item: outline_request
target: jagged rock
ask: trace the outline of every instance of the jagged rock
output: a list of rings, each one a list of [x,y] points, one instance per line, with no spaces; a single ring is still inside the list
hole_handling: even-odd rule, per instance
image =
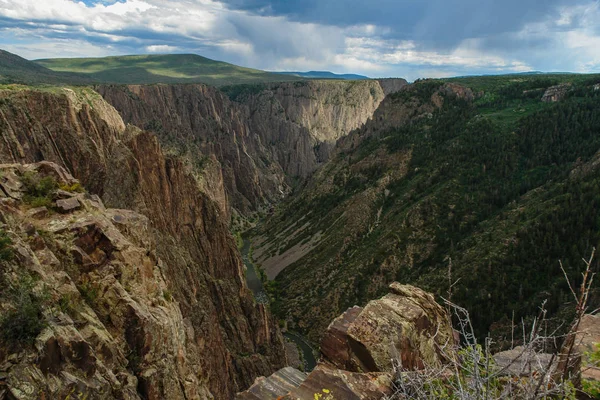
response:
[[[297,400],[329,399],[342,400],[379,400],[393,393],[394,367],[391,360],[401,360],[404,368],[411,369],[439,366],[445,359],[439,350],[444,346],[449,356],[453,350],[454,339],[447,312],[436,303],[432,295],[412,286],[395,283],[390,285],[391,293],[378,300],[371,301],[364,308],[352,307],[331,324],[321,343],[321,359],[317,367],[307,376],[292,368],[285,369],[267,378],[259,378],[250,389],[237,395],[236,400],[280,399]]]
[[[381,79],[377,79],[382,88],[386,96],[399,91],[409,83],[405,79],[391,78],[385,78]]]
[[[68,199],[72,198],[76,196],[76,194],[74,193],[59,189],[55,193],[55,198],[60,199]]]
[[[412,286],[393,283],[390,287],[391,293],[378,300],[369,302],[365,308],[354,307],[332,322],[322,339],[321,349],[324,359],[340,369],[357,372],[379,372],[392,370],[392,360],[399,359],[405,369],[421,369],[426,366],[435,367],[445,360],[443,349],[450,354],[454,343],[453,331],[446,311],[436,303],[432,295]]]
[[[392,394],[392,381],[393,377],[392,373],[357,373],[330,368],[326,366],[318,366],[306,379],[298,388],[294,389],[281,399],[296,400],[328,399],[343,400],[380,400],[384,396]]]
[[[14,199],[20,199],[23,195],[21,190],[23,185],[17,174],[15,172],[16,168],[12,165],[0,165],[0,169],[2,169],[3,173],[1,177],[0,176],[1,181],[0,185],[4,193]]]
[[[240,393],[236,396],[236,400],[259,400],[280,399],[291,391],[299,386],[304,382],[308,375],[292,367],[286,367],[276,372],[268,377],[258,377],[255,382],[249,389],[244,392]]]
[[[40,219],[47,217],[49,214],[48,209],[45,207],[37,207],[39,208],[34,208],[27,211],[26,215],[31,218]]]
[[[274,204],[290,191],[287,175],[294,177],[307,177],[322,163],[328,159],[336,140],[363,125],[373,114],[385,96],[385,85],[391,91],[405,84],[405,80],[387,80],[383,85],[374,79],[358,82],[330,81],[310,81],[298,83],[265,84],[257,93],[246,94],[233,101],[217,89],[202,85],[100,86],[96,90],[120,112],[127,122],[155,132],[165,146],[185,148],[202,168],[197,172],[203,175],[202,188],[220,207],[222,212],[228,216],[230,206],[244,214],[263,208],[265,204]]]
[[[542,97],[541,102],[556,102],[562,100],[567,94],[571,87],[571,83],[565,83],[567,84],[562,84],[550,87],[546,90]]]
[[[81,208],[81,204],[78,199],[74,197],[69,197],[71,198],[61,199],[56,201],[56,206],[59,211],[64,213],[68,213],[78,209]]]
[[[93,276],[90,291],[103,293],[107,290],[96,275],[113,271],[118,280],[136,278],[145,291],[133,284],[123,289],[133,289],[136,301],[143,299],[154,305],[142,318],[126,318],[148,328],[146,339],[132,342],[141,349],[157,345],[156,350],[134,374],[122,375],[123,382],[131,382],[141,376],[140,385],[152,395],[158,387],[166,398],[178,398],[183,391],[187,398],[203,398],[230,399],[238,391],[250,386],[256,377],[269,374],[286,364],[283,339],[272,316],[264,306],[255,304],[251,293],[245,285],[241,259],[228,227],[228,217],[216,203],[200,190],[202,177],[196,176],[185,161],[177,157],[165,155],[155,135],[124,124],[118,113],[95,92],[87,88],[79,88],[75,94],[59,88],[56,92],[45,91],[0,89],[3,101],[0,105],[0,163],[33,163],[44,160],[69,169],[90,194],[97,194],[109,209],[99,209],[82,194],[75,195],[83,207],[68,214],[56,214],[42,222],[45,230],[58,237],[69,236],[69,225],[101,215],[103,233],[112,241],[109,231],[126,237],[130,244],[106,257],[102,256],[99,264],[82,248],[72,243],[63,243],[60,255],[48,249],[32,251],[19,244],[15,262],[36,270],[40,270],[39,261],[64,275],[66,268],[79,279],[79,274]],[[11,213],[20,206],[18,199],[0,200],[0,218],[10,218]],[[176,326],[167,322],[169,334],[164,333],[165,311],[182,322]],[[116,291],[115,304],[126,304],[123,291]],[[55,175],[61,186],[77,184],[75,178],[63,180]],[[115,341],[125,336],[124,329],[110,333]],[[162,280],[166,286],[156,290],[156,282]],[[111,220],[116,215],[125,216],[118,222]],[[132,210],[144,214],[133,218]],[[258,188],[253,181],[247,185]],[[78,252],[81,258],[72,260]],[[125,253],[129,262],[122,261]]]
[[[577,346],[576,351],[583,354],[599,351],[597,345],[600,344],[600,314],[586,314],[582,319],[575,342]],[[591,365],[587,361],[587,357],[585,357],[582,368],[582,378],[600,381],[600,367]]]

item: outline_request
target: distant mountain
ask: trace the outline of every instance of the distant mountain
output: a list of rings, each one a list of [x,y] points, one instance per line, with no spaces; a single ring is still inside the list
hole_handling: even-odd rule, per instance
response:
[[[370,78],[366,76],[353,74],[337,74],[327,71],[311,71],[307,72],[274,72],[277,74],[282,74],[295,76],[310,79],[330,79],[353,80],[365,80]]]
[[[84,74],[94,80],[105,83],[130,84],[177,83],[203,83],[216,86],[239,84],[298,80],[299,76],[284,75],[248,68],[210,59],[195,54],[177,54],[173,55],[135,55],[98,58],[76,58],[46,59],[36,60],[35,63],[54,71]]]
[[[61,72],[55,72],[33,62],[25,59],[19,56],[0,49],[0,83],[19,83],[38,84],[42,83],[55,84],[63,83],[82,84],[94,83],[90,76],[84,76],[77,74]]]

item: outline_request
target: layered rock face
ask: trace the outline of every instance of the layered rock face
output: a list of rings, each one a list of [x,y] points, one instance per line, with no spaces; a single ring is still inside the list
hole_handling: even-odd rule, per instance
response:
[[[160,139],[162,145],[185,156],[196,173],[202,177],[204,191],[227,213],[230,206],[243,214],[266,208],[277,202],[288,192],[290,179],[295,177],[306,178],[329,157],[336,140],[362,125],[371,118],[387,92],[397,90],[405,84],[404,80],[386,80],[385,91],[379,81],[342,82],[332,81],[317,81],[263,85],[231,95],[236,101],[232,101],[220,91],[201,85],[103,86],[97,88],[98,92],[117,109],[126,122],[153,131]]]
[[[390,293],[381,299],[369,302],[364,308],[352,307],[330,324],[321,343],[321,358],[318,367],[300,382],[301,374],[288,370],[280,371],[269,378],[259,378],[248,391],[238,394],[237,400],[277,399],[281,398],[293,400],[325,399],[348,400],[352,399],[377,400],[393,393],[393,383],[395,367],[399,367],[403,370],[418,370],[438,367],[447,361],[446,357],[454,354],[456,344],[448,314],[434,299],[432,295],[412,286],[393,283],[390,287]]]
[[[0,278],[6,286],[19,290],[22,296],[45,296],[39,316],[46,326],[34,339],[34,345],[21,347],[18,343],[3,343],[0,347],[0,364],[8,393],[17,399],[62,398],[75,397],[86,398],[161,399],[212,398],[206,382],[201,379],[202,369],[191,323],[184,319],[178,303],[172,298],[163,275],[164,261],[158,257],[148,218],[128,210],[106,209],[98,196],[81,193],[60,192],[52,206],[31,209],[24,197],[22,179],[29,174],[50,177],[63,187],[72,187],[77,181],[55,163],[0,165],[3,178],[1,183],[0,214],[13,243],[15,258],[2,266]],[[23,304],[6,297],[7,290],[3,290],[2,313],[22,312]],[[22,283],[26,277],[34,280],[30,293]],[[69,210],[60,207],[60,203],[68,200],[75,205]]]
[[[356,372],[383,372],[393,370],[392,360],[400,362],[403,368],[411,370],[438,366],[445,357],[441,349],[452,347],[454,341],[452,328],[449,323],[447,312],[436,303],[432,295],[412,286],[391,283],[390,288],[391,293],[378,300],[369,302],[364,308],[358,307],[351,308],[331,323],[321,341],[321,351],[324,360],[341,369]]]
[[[216,89],[201,85],[166,85],[132,86],[102,86],[97,88],[98,92],[119,111],[125,121],[153,132],[159,137],[163,146],[188,158],[191,166],[204,182],[203,191],[219,204],[224,213],[232,206],[242,212],[247,212],[278,201],[288,190],[281,167],[272,160],[267,150],[255,135],[251,134],[247,124],[248,116],[247,110],[233,103],[223,94]]]
[[[571,84],[561,84],[555,86],[549,87],[544,93],[541,99],[541,101],[549,103],[552,102],[556,102],[562,100],[566,96],[568,92],[571,88]]]
[[[202,186],[193,175],[193,168],[180,159],[163,154],[157,137],[133,127],[126,128],[117,112],[96,93],[87,89],[78,89],[78,93],[57,89],[52,92],[26,91],[3,91],[0,109],[0,128],[3,138],[0,144],[0,160],[5,163],[28,163],[45,160],[52,161],[73,173],[90,193],[99,195],[108,207],[131,209],[148,217],[148,235],[144,240],[154,243],[159,272],[180,311],[186,338],[186,353],[175,351],[166,355],[183,359],[205,392],[219,399],[229,399],[236,392],[250,385],[256,376],[266,375],[285,364],[283,340],[268,311],[261,305],[257,305],[245,284],[241,260],[234,241],[229,232],[223,209],[201,192]],[[157,318],[149,311],[146,319],[132,320],[132,334],[147,329],[146,324]],[[134,344],[145,350],[150,344],[135,339]],[[159,379],[149,392],[158,393],[162,384]],[[146,370],[134,371],[139,380],[142,373],[152,375]],[[187,377],[178,382],[187,386]],[[164,372],[156,368],[158,376]]]
[[[284,206],[285,210],[274,214],[255,231],[253,255],[265,270],[270,279],[277,278],[282,288],[282,315],[294,322],[314,340],[319,341],[329,322],[350,305],[359,303],[356,299],[359,293],[366,300],[377,297],[384,291],[402,265],[409,269],[416,258],[424,256],[427,250],[406,249],[405,259],[376,257],[373,249],[381,245],[368,238],[379,228],[404,235],[419,235],[422,222],[420,206],[413,212],[403,227],[385,220],[384,208],[394,203],[390,189],[410,172],[412,149],[393,152],[377,144],[381,137],[392,129],[398,129],[420,120],[426,120],[447,101],[454,99],[473,99],[473,92],[451,83],[438,86],[426,100],[420,101],[414,94],[416,88],[409,86],[384,100],[372,118],[363,126],[338,140],[335,150],[336,157],[313,174],[306,186]],[[360,151],[366,142],[379,147],[370,153]],[[431,239],[427,232],[421,240],[425,242]],[[361,264],[350,265],[360,257]],[[357,252],[365,242],[362,254]]]

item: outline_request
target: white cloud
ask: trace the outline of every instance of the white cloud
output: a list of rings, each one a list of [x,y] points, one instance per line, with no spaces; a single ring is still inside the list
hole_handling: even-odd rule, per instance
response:
[[[543,68],[537,61],[559,58],[550,54],[563,53],[564,65],[578,71],[588,71],[600,65],[600,39],[597,34],[600,17],[598,2],[558,9],[544,20],[531,22],[518,31],[501,37],[469,38],[452,47],[436,48],[428,46],[408,34],[404,40],[392,39],[393,28],[369,23],[343,27],[293,21],[283,16],[268,16],[230,9],[217,0],[104,0],[92,6],[69,0],[0,0],[0,17],[9,22],[1,29],[0,46],[29,58],[64,56],[97,56],[146,52],[150,53],[191,52],[256,68],[276,70],[305,70],[328,69],[337,72],[353,72],[376,76],[404,75],[411,79],[428,74],[435,76],[473,72],[516,72]],[[533,40],[549,40],[558,50],[543,47],[538,54],[517,45]],[[514,41],[515,47],[508,50],[489,46],[490,40],[507,38]]]
[[[146,50],[151,53],[172,53],[177,51],[180,50],[177,46],[163,45],[152,45],[144,47]]]

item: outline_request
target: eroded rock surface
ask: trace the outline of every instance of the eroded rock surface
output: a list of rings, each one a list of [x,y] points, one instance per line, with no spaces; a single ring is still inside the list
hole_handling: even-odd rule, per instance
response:
[[[393,283],[390,287],[390,293],[381,299],[369,302],[364,308],[356,307],[350,309],[332,323],[324,334],[321,345],[321,350],[324,360],[341,369],[357,372],[381,372],[393,370],[392,360],[400,360],[403,368],[411,370],[439,366],[445,358],[444,351],[451,352],[454,344],[453,332],[446,311],[436,303],[432,295],[412,286]]]
[[[446,310],[436,303],[432,295],[415,287],[393,283],[390,287],[390,293],[381,299],[369,302],[364,308],[352,307],[331,323],[321,343],[321,358],[317,367],[299,384],[295,378],[291,388],[287,387],[288,392],[282,394],[281,385],[275,384],[281,379],[282,371],[268,378],[259,378],[251,389],[238,395],[236,399],[240,400],[260,398],[278,398],[294,400],[332,399],[339,400],[379,400],[393,393],[394,370],[400,366],[404,370],[417,370],[426,367],[438,367],[447,361],[445,356],[451,356],[455,350],[454,336]],[[298,378],[299,371],[291,375]],[[264,397],[254,397],[261,392]],[[282,376],[289,376],[290,370]]]
[[[548,88],[543,95],[541,100],[544,102],[556,102],[562,100],[566,95],[571,88],[571,84],[567,83],[568,84],[562,84],[554,86]]]
[[[111,104],[115,107],[126,122],[154,132],[160,139],[162,145],[184,157],[199,176],[203,191],[219,204],[223,212],[228,213],[229,206],[243,214],[270,207],[288,193],[290,178],[305,178],[328,159],[336,141],[369,120],[387,93],[398,90],[407,83],[403,80],[389,79],[383,83],[376,81],[345,82],[341,81],[316,81],[262,85],[248,90],[240,89],[240,94],[231,96],[237,101],[232,101],[219,90],[202,85],[101,86],[96,89]]]
[[[149,219],[129,210],[104,209],[86,193],[72,194],[80,207],[66,210],[58,205],[62,200],[54,201],[51,209],[33,219],[28,216],[29,207],[27,203],[0,198],[0,214],[5,230],[9,232],[16,255],[14,259],[0,267],[0,279],[11,287],[27,276],[36,282],[31,295],[44,296],[42,319],[45,327],[33,340],[33,344],[0,342],[0,368],[5,376],[8,393],[16,399],[62,398],[185,399],[200,399],[213,398],[209,388],[202,378],[203,367],[189,354],[197,351],[192,325],[183,316],[178,302],[172,298],[163,275],[164,261],[156,254],[156,245],[151,238]],[[58,166],[46,163],[27,165],[0,165],[1,173],[21,176],[26,172],[46,175],[47,168],[51,166],[57,175],[75,181],[65,170]],[[2,313],[19,306],[11,298],[3,297]]]
[[[147,241],[154,243],[157,258],[161,258],[160,270],[170,295],[178,304],[189,340],[186,353],[177,355],[188,363],[201,387],[218,399],[229,399],[238,391],[250,386],[256,377],[269,374],[285,365],[283,339],[269,312],[261,305],[257,305],[245,284],[241,259],[234,240],[229,231],[227,217],[217,203],[202,192],[202,186],[189,165],[178,157],[165,155],[156,136],[131,126],[125,127],[118,113],[96,93],[88,89],[47,91],[24,90],[2,90],[3,102],[0,106],[0,161],[6,163],[32,163],[40,161],[51,161],[71,172],[91,194],[86,204],[97,204],[101,213],[103,207],[132,210],[147,217],[149,229],[140,233],[121,222],[128,219],[123,215],[115,215],[113,222],[141,244]],[[94,269],[110,260],[110,248],[89,255],[84,251],[86,239],[71,256],[87,268]],[[22,194],[18,177],[7,172],[4,183],[5,193],[18,202]],[[156,376],[147,371],[139,371],[138,378],[143,375],[148,383]],[[91,240],[101,236],[96,228],[91,228],[87,236]],[[72,182],[63,181],[69,187]]]

